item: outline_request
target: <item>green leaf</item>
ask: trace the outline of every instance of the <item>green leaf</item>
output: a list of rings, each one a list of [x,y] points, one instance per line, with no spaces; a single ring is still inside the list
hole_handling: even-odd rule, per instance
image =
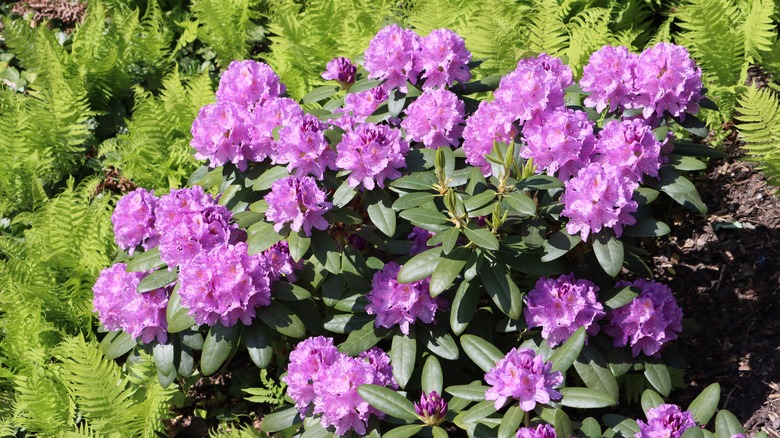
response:
[[[238,330],[238,324],[230,327],[225,327],[218,321],[216,324],[211,327],[204,343],[200,362],[203,375],[208,376],[216,372],[223,364],[230,354],[237,340]]]
[[[534,175],[517,183],[516,186],[519,190],[545,190],[559,188],[563,188],[564,184],[559,179],[545,175]]]
[[[316,88],[303,96],[301,100],[302,104],[307,104],[315,102],[319,102],[328,98],[336,94],[340,87],[330,86],[324,86]]]
[[[251,326],[245,327],[242,336],[243,341],[246,346],[251,360],[260,368],[266,368],[272,361],[274,354],[272,346],[272,336],[265,325],[256,320]]]
[[[584,438],[602,438],[602,433],[601,428],[599,423],[595,418],[589,417],[582,421],[580,428],[581,435],[580,436],[584,435]]]
[[[169,285],[177,280],[178,276],[178,270],[169,271],[166,269],[162,269],[153,272],[148,275],[142,280],[139,283],[137,287],[137,292],[142,293],[162,288]]]
[[[565,387],[560,389],[563,396],[560,402],[562,406],[585,409],[609,407],[618,404],[612,397],[605,393],[587,388],[571,387]]]
[[[278,180],[289,176],[289,172],[285,166],[275,166],[268,169],[253,182],[252,188],[256,191],[264,191],[270,189],[273,183]]]
[[[640,187],[634,190],[633,198],[640,206],[647,205],[655,201],[660,193],[659,191],[651,188],[645,187]]]
[[[411,421],[417,421],[418,417],[414,409],[412,402],[396,392],[388,388],[371,384],[365,384],[358,387],[358,392],[363,399],[380,411],[386,414],[402,420]]]
[[[260,213],[252,211],[244,211],[233,214],[233,217],[240,227],[245,229],[263,220],[264,219],[264,215]]]
[[[459,335],[463,333],[467,327],[476,311],[481,289],[478,284],[463,281],[459,286],[452,303],[452,307],[450,313],[450,325],[454,334]]]
[[[346,206],[354,198],[357,193],[357,190],[353,188],[348,184],[348,180],[345,180],[338,188],[333,195],[332,205],[336,208],[340,208]]]
[[[696,422],[702,425],[706,425],[710,420],[717,410],[717,405],[720,398],[720,387],[718,383],[713,383],[703,390],[700,395],[695,398],[691,403],[688,408]]]
[[[550,356],[549,361],[553,363],[552,371],[559,371],[565,374],[575,361],[581,352],[584,346],[586,336],[584,327],[579,327],[564,344],[555,349],[552,355]]]
[[[609,233],[603,231],[597,235],[593,242],[593,249],[599,263],[606,273],[612,277],[614,277],[620,272],[624,258],[624,250],[622,242]]]
[[[746,433],[740,422],[734,414],[724,409],[717,412],[715,424],[715,431],[718,438],[730,438],[735,435]]]
[[[349,94],[357,93],[371,89],[376,87],[382,84],[381,80],[370,79],[366,77],[357,81],[351,85],[347,92]]]
[[[428,242],[428,246],[434,246],[441,243],[444,254],[448,254],[455,248],[461,231],[457,228],[452,227],[445,230],[437,232]]]
[[[333,274],[340,275],[341,273],[341,251],[335,241],[326,233],[313,233],[311,245],[314,256],[319,263],[329,272]]]
[[[458,276],[465,265],[471,251],[464,247],[458,247],[450,253],[443,256],[432,273],[430,283],[429,289],[431,296],[437,296],[449,288]]]
[[[504,415],[498,430],[498,438],[513,438],[516,434],[523,421],[525,413],[520,407],[515,405],[509,408]]]
[[[499,244],[498,240],[488,229],[469,226],[464,228],[463,227],[463,232],[469,240],[478,246],[490,250],[497,251],[499,248]]]
[[[682,434],[681,438],[705,438],[704,433],[704,431],[700,428],[695,426],[689,428]]]
[[[559,258],[566,254],[579,244],[582,240],[579,235],[570,235],[564,231],[559,231],[546,240],[543,245],[543,255],[541,259],[542,262],[548,262]]]
[[[433,426],[432,429],[432,434],[433,438],[448,438],[449,436],[446,430],[443,428],[439,426]]]
[[[433,225],[439,225],[447,223],[448,219],[443,214],[436,210],[427,208],[418,207],[402,211],[399,215],[403,218],[408,220],[413,223],[423,227]]]
[[[428,350],[444,359],[451,360],[457,360],[459,357],[459,350],[455,341],[450,334],[440,327],[436,326],[427,326],[428,333],[427,346]]]
[[[648,411],[664,403],[664,401],[658,393],[651,389],[646,389],[642,394],[640,403],[646,416]]]
[[[522,191],[514,191],[505,197],[506,203],[522,217],[532,216],[536,214],[537,206],[534,200],[526,193]]]
[[[423,425],[419,424],[409,424],[396,427],[388,431],[383,434],[383,438],[409,438],[415,435],[423,429]]]
[[[557,436],[566,437],[573,437],[573,429],[571,421],[568,416],[562,409],[558,408],[559,409],[555,409],[554,420],[554,427]]]
[[[435,195],[431,193],[419,192],[413,192],[401,196],[392,204],[392,208],[396,210],[404,210],[422,206],[434,200]]]
[[[421,280],[432,275],[441,259],[442,248],[437,247],[425,251],[416,255],[406,262],[399,271],[397,281],[400,283],[409,283]]]
[[[306,332],[305,327],[300,317],[293,312],[285,305],[277,301],[272,301],[269,306],[256,308],[257,317],[273,329],[284,335],[295,338],[302,338],[306,336]]]
[[[660,190],[668,195],[674,200],[688,209],[704,214],[707,212],[707,207],[702,201],[695,187],[689,180],[678,173],[671,167],[666,166],[659,169],[659,177],[658,181],[648,178],[645,182],[649,185]]]
[[[176,333],[181,332],[195,325],[195,322],[193,317],[189,315],[189,310],[181,305],[179,292],[178,294],[179,286],[177,283],[169,299],[166,311],[167,327],[167,331],[170,333]]]
[[[685,120],[681,121],[677,121],[684,129],[694,135],[703,138],[707,138],[709,131],[705,123],[700,120],[696,117],[690,114],[685,114]]]
[[[478,336],[468,334],[461,336],[461,346],[468,357],[485,372],[489,372],[504,355],[495,346]]]
[[[290,257],[297,263],[305,254],[308,250],[311,244],[311,239],[303,234],[303,230],[297,232],[291,232],[287,239],[289,250]]]
[[[464,423],[472,423],[480,420],[496,412],[495,402],[491,400],[489,401],[483,401],[476,404],[475,406],[461,414],[462,416],[461,421]]]
[[[624,228],[624,234],[640,237],[659,237],[670,233],[671,231],[668,225],[661,221],[651,217],[636,217],[636,222],[634,225]]]
[[[469,385],[456,385],[445,388],[445,392],[462,399],[470,401],[485,401],[485,394],[489,387],[478,384],[471,384]]]
[[[580,355],[574,363],[576,371],[588,388],[594,389],[605,393],[609,395],[617,402],[619,395],[619,386],[616,379],[607,365],[603,357],[591,346],[585,346]]]
[[[480,271],[480,277],[487,292],[501,311],[512,319],[519,319],[522,309],[522,301],[520,292],[517,286],[512,280],[508,272],[506,267],[502,261],[491,261],[485,260]]]
[[[285,406],[270,413],[264,416],[261,423],[261,428],[264,432],[271,433],[281,431],[292,427],[302,422],[301,418],[295,406]]]
[[[159,252],[159,246],[138,254],[126,263],[126,272],[145,272],[165,266],[165,263],[161,260]]]
[[[285,281],[278,281],[272,284],[272,295],[274,299],[286,301],[298,301],[307,299],[311,297],[311,293],[305,289],[297,285],[289,283]]]
[[[109,332],[100,343],[99,348],[104,354],[107,359],[115,359],[123,355],[133,349],[138,343],[130,334],[122,331],[115,332]]]
[[[641,293],[641,289],[635,286],[626,286],[621,288],[615,288],[604,291],[600,294],[600,298],[603,299],[606,306],[611,309],[616,309],[630,303]]]
[[[612,414],[606,414],[603,418],[604,423],[613,430],[621,435],[625,438],[630,438],[634,437],[636,433],[640,432],[637,422],[634,420],[623,416]],[[610,434],[608,430],[605,434],[606,435]]]
[[[153,359],[158,372],[166,376],[167,376],[176,371],[174,364],[174,345],[171,343],[161,344],[163,343],[156,343],[153,348]]]
[[[416,358],[416,340],[414,336],[414,331],[411,331],[409,335],[396,334],[392,338],[391,350],[388,352],[391,360],[393,376],[400,387],[405,388],[413,372]]]
[[[369,217],[374,225],[387,236],[391,237],[395,234],[396,222],[396,217],[395,212],[392,208],[390,199],[382,189],[377,188],[369,193],[367,210]]]
[[[675,154],[698,157],[726,158],[728,155],[721,151],[710,146],[686,141],[676,140],[675,139],[673,153]]]
[[[361,329],[351,332],[345,341],[338,346],[339,350],[344,353],[349,355],[356,356],[360,353],[366,351],[375,345],[386,336],[387,336],[388,332],[386,329],[374,327],[374,321],[368,321]]]
[[[443,372],[439,360],[434,356],[432,355],[427,358],[422,370],[421,385],[424,392],[429,394],[435,391],[438,395],[443,395],[442,389],[443,387]]]
[[[350,333],[363,327],[368,323],[374,321],[374,316],[363,313],[349,313],[343,314],[334,315],[324,322],[324,328],[331,332],[342,334]]]
[[[692,157],[687,156],[675,155],[671,155],[669,158],[669,164],[676,169],[682,171],[695,171],[704,170],[707,168],[707,164],[702,161]]]
[[[645,361],[644,364],[645,369],[644,372],[644,376],[653,387],[663,396],[669,396],[672,388],[671,376],[667,367],[665,364],[655,362]]]
[[[247,229],[248,238],[247,239],[247,244],[248,254],[251,255],[258,254],[270,248],[275,244],[283,239],[283,236],[279,235],[274,229],[274,225],[264,221],[261,221],[254,224]]]
[[[389,113],[391,117],[398,117],[403,109],[406,102],[406,96],[398,90],[394,90],[388,97],[387,104]]]
[[[492,202],[496,199],[496,192],[492,190],[489,190],[473,196],[465,201],[464,200],[464,205],[467,211],[473,211],[478,209]]]

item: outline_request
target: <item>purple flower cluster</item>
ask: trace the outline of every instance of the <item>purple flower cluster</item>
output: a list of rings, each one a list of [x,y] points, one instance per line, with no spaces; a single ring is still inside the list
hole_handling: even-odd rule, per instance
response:
[[[523,427],[519,428],[516,434],[516,438],[556,438],[555,430],[553,426],[548,424],[539,424],[536,428],[528,427]]]
[[[688,429],[696,426],[693,416],[689,411],[682,411],[679,406],[672,404],[663,404],[648,410],[647,415],[647,423],[640,420],[637,421],[640,431],[635,434],[635,438],[680,438],[684,433]]]
[[[585,327],[588,334],[595,335],[599,330],[599,325],[595,322],[604,316],[603,306],[598,302],[596,293],[599,289],[595,284],[587,280],[575,280],[574,275],[570,274],[550,279],[543,277],[538,280],[534,288],[525,296],[526,309],[524,313],[528,328],[542,327],[542,336],[552,349],[564,342],[580,327]]]
[[[642,351],[645,355],[652,356],[657,354],[664,344],[677,338],[677,333],[682,332],[682,310],[677,304],[670,288],[664,284],[643,279],[638,279],[632,283],[626,282],[618,282],[615,287],[634,286],[643,291],[630,303],[611,311],[609,315],[610,324],[604,328],[604,331],[614,337],[614,345],[619,347],[630,345],[632,349],[632,354],[635,358]]]
[[[347,131],[352,130],[355,125],[364,123],[369,116],[374,113],[379,106],[388,99],[388,93],[383,87],[379,86],[374,88],[357,93],[347,94],[344,99],[344,105],[334,112],[344,114],[337,119],[331,121],[332,124],[341,128]]]
[[[369,44],[364,54],[364,66],[369,73],[369,77],[385,81],[384,86],[387,91],[397,88],[403,92],[408,92],[406,83],[417,84],[418,80],[423,80],[422,88],[427,90],[437,87],[451,86],[455,81],[464,82],[470,80],[471,74],[468,65],[472,55],[466,48],[463,39],[455,33],[447,29],[439,29],[432,31],[427,37],[422,38],[410,29],[403,29],[394,24],[379,31]]]
[[[577,174],[579,170],[589,164],[594,150],[595,138],[593,134],[594,124],[588,118],[587,113],[565,108],[558,108],[552,111],[541,111],[523,125],[522,133],[527,147],[521,148],[520,155],[525,158],[532,158],[538,171],[544,170],[548,175],[556,175],[564,181]]]
[[[644,174],[653,177],[657,177],[661,162],[661,143],[657,141],[651,127],[639,119],[618,121],[614,120],[606,123],[599,135],[596,148],[600,155],[594,160],[613,167],[623,168],[634,181],[642,181]]]
[[[298,124],[303,120],[304,113],[301,107],[293,100],[289,98],[278,98],[269,100],[258,107],[251,113],[249,132],[252,139],[253,154],[250,161],[260,162],[267,158],[275,160],[278,148],[278,143],[274,136],[274,131]]]
[[[286,90],[285,84],[281,83],[278,75],[266,64],[250,60],[243,61],[232,61],[225,72],[221,75],[219,86],[216,92],[217,102],[233,102],[246,109],[282,95]]]
[[[425,251],[429,248],[427,243],[435,234],[435,233],[416,226],[414,226],[411,233],[406,238],[412,242],[412,245],[410,251],[410,255],[415,255]],[[436,246],[440,246],[440,244]]]
[[[370,123],[365,123],[345,133],[337,147],[337,156],[336,163],[339,168],[351,171],[348,177],[348,184],[354,188],[361,186],[370,191],[376,186],[384,188],[385,180],[392,180],[402,176],[398,169],[406,167],[405,155],[409,150],[409,144],[401,138],[400,131],[385,125],[377,125]]]
[[[479,105],[477,110],[467,119],[463,134],[463,149],[466,156],[466,162],[481,169],[484,176],[489,176],[492,172],[490,163],[484,157],[494,150],[494,142],[511,143],[519,131],[514,125],[512,121],[506,121],[501,112],[501,108],[496,101],[483,101]]]
[[[118,246],[132,255],[135,249],[140,245],[147,249],[157,245],[159,237],[154,227],[155,223],[155,213],[157,205],[157,199],[153,193],[142,188],[138,188],[124,196],[117,202],[112,218],[115,240]]]
[[[307,176],[300,178],[289,176],[273,183],[271,190],[264,198],[269,205],[265,218],[275,223],[274,229],[278,232],[284,225],[289,223],[291,231],[299,232],[302,228],[306,236],[310,236],[312,228],[323,230],[328,227],[328,222],[323,216],[333,205],[325,200],[326,194],[317,185],[313,178]]]
[[[631,53],[624,47],[614,47],[606,46],[592,54],[588,64],[584,67],[581,85],[583,90],[592,94],[584,100],[586,105],[595,107],[599,112],[608,107],[611,112],[617,109],[642,108],[644,118],[663,118],[665,113],[683,119],[686,112],[694,114],[698,111],[702,87],[701,70],[696,66],[685,47],[663,42],[636,55]]]
[[[510,398],[519,400],[521,410],[528,412],[534,409],[537,403],[547,403],[561,398],[561,393],[552,388],[563,383],[563,377],[560,371],[551,371],[552,363],[546,362],[542,356],[527,348],[512,348],[485,376],[485,381],[491,386],[485,393],[485,400],[495,400],[496,409],[503,407]]]
[[[168,302],[168,292],[163,289],[158,289],[141,294],[137,293],[138,284],[149,274],[138,272],[126,272],[126,264],[118,263],[110,267],[102,270],[93,288],[93,304],[100,320],[105,328],[110,331],[123,330],[136,339],[140,337],[144,343],[150,343],[156,338],[161,343],[167,342],[167,329],[166,310]]]
[[[330,147],[324,135],[326,125],[320,122],[318,118],[312,115],[307,114],[289,125],[282,128],[279,132],[280,139],[277,143],[277,154],[274,162],[288,164],[288,171],[297,177],[302,177],[306,175],[311,175],[318,179],[322,179],[324,171],[328,168],[336,170],[335,162],[336,154]]]
[[[421,96],[408,107],[405,112],[407,116],[400,125],[407,131],[407,137],[412,140],[423,143],[425,147],[434,149],[443,146],[457,146],[463,130],[464,104],[454,93],[442,88],[423,92]]]
[[[633,191],[638,184],[618,168],[609,166],[603,166],[597,163],[592,163],[578,171],[576,177],[565,182],[565,189],[560,201],[564,204],[564,209],[561,214],[570,219],[566,226],[567,232],[572,235],[579,233],[584,241],[592,232],[597,233],[603,228],[613,228],[618,238],[622,233],[622,226],[635,224],[636,220],[631,214],[637,210],[638,204],[632,200]]]
[[[357,68],[348,58],[343,57],[333,58],[327,65],[326,71],[321,74],[322,78],[326,80],[333,80],[339,83],[343,88],[347,88],[354,83],[356,78]]]
[[[399,283],[396,278],[402,266],[390,261],[382,269],[373,275],[372,288],[367,297],[369,302],[365,311],[370,315],[376,315],[375,326],[389,328],[399,324],[402,333],[408,336],[410,324],[414,324],[418,319],[424,323],[432,323],[437,310],[447,304],[442,297],[432,298],[429,292],[430,278],[410,283]]]
[[[323,427],[335,426],[336,435],[342,435],[351,429],[361,435],[365,434],[368,420],[372,414],[381,417],[385,415],[374,408],[361,398],[356,388],[364,384],[373,384],[396,389],[397,384],[392,376],[392,368],[388,355],[376,347],[360,354],[357,358],[341,354],[333,344],[333,339],[320,336],[307,339],[299,343],[291,353],[287,373],[283,380],[288,385],[287,393],[293,400],[302,416],[321,414],[320,421]]]

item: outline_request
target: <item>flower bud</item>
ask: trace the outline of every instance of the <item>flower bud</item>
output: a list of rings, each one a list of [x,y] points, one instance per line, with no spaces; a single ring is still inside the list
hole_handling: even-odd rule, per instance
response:
[[[419,404],[414,402],[415,411],[421,418],[426,425],[433,426],[441,424],[446,416],[448,407],[447,403],[444,400],[436,391],[433,391],[429,393],[422,393]]]

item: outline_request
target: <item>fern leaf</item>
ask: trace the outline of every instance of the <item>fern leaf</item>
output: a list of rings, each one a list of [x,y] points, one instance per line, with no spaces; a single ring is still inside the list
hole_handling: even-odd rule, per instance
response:
[[[566,51],[568,58],[568,63],[577,77],[580,73],[582,68],[587,62],[591,53],[606,44],[609,31],[610,10],[606,8],[591,8],[580,13],[573,18],[568,26],[571,44]]]
[[[764,89],[760,90],[754,87],[749,87],[739,100],[738,114],[736,118],[740,122],[737,126],[741,137],[745,143],[744,148],[751,160],[758,162],[760,168],[768,177],[771,184],[780,186],[780,103],[776,94],[769,90]]]
[[[748,8],[742,28],[745,35],[745,47],[744,51],[750,62],[760,62],[764,52],[771,52],[775,45],[777,40],[776,17],[776,3],[772,0],[750,0],[748,3]]]
[[[540,0],[536,5],[532,13],[532,17],[529,24],[529,50],[537,52],[545,52],[552,56],[562,56],[569,42],[569,34],[564,21],[565,15],[568,11],[561,7],[556,0]]]

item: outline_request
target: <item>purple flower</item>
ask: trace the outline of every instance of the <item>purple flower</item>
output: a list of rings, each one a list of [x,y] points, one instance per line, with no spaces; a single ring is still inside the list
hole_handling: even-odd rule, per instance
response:
[[[470,80],[471,74],[468,65],[471,59],[471,54],[466,48],[463,39],[453,31],[446,29],[436,29],[423,39],[420,44],[419,63],[423,73],[421,78],[426,80],[423,84],[423,89],[427,90],[435,87],[452,86],[455,81],[463,83]]]
[[[181,305],[189,309],[189,314],[194,317],[196,323],[212,326],[218,322],[226,327],[235,325],[239,320],[245,325],[250,325],[256,314],[254,308],[270,305],[270,281],[264,259],[261,255],[248,256],[246,243],[239,243],[234,245],[225,244],[206,252],[200,252],[191,260],[182,266],[179,277]]]
[[[662,42],[651,48],[647,49],[639,55],[636,70],[635,90],[637,105],[644,107],[643,115],[646,119],[654,115],[660,118],[667,112],[675,117],[684,118],[685,112],[695,114],[699,108],[699,102],[702,98],[701,91],[702,87],[701,72],[684,47],[668,43]]]
[[[217,167],[229,162],[235,164],[241,171],[246,170],[248,161],[255,161],[256,156],[253,152],[252,140],[250,136],[250,115],[244,105],[231,101],[225,101],[203,106],[193,124],[191,130],[192,136],[191,145],[196,151],[195,158],[201,160],[209,159],[209,167]]]
[[[635,218],[630,214],[637,210],[637,203],[632,200],[633,191],[637,186],[636,182],[624,174],[621,169],[596,163],[592,163],[586,167],[580,170],[577,176],[565,182],[565,189],[560,201],[565,205],[562,214],[570,219],[566,226],[567,232],[572,235],[579,233],[585,241],[592,232],[599,232],[603,228],[612,228],[618,238],[622,233],[622,226],[635,224]]]
[[[548,424],[539,424],[536,428],[527,427],[523,427],[519,428],[516,434],[516,438],[556,438],[555,430],[553,426]]]
[[[307,339],[301,342],[290,352],[287,376],[282,379],[287,385],[287,393],[295,402],[297,410],[304,416],[310,405],[316,399],[313,382],[321,379],[325,369],[332,365],[342,355],[333,344],[333,339],[320,336]]]
[[[638,58],[636,54],[630,53],[626,47],[617,47],[605,46],[590,55],[589,63],[584,67],[580,85],[584,91],[591,93],[584,101],[586,106],[595,108],[599,113],[608,106],[611,113],[618,108],[626,109],[635,107],[633,101],[635,97],[633,90],[635,73],[637,66]]]
[[[502,109],[496,101],[482,101],[472,116],[467,119],[465,128],[463,132],[463,147],[466,157],[466,162],[474,166],[480,167],[484,176],[489,176],[492,172],[490,163],[486,160],[485,155],[489,155],[494,150],[494,142],[511,143],[518,132],[512,122],[507,120],[502,114]]]
[[[547,403],[561,398],[561,393],[552,388],[563,383],[563,377],[560,371],[551,372],[552,363],[544,361],[542,356],[527,348],[512,348],[485,376],[485,380],[491,387],[485,393],[485,400],[495,400],[496,409],[503,407],[510,398],[519,400],[521,410],[528,412],[534,409],[537,403]]]
[[[501,115],[509,122],[519,121],[520,125],[533,117],[536,112],[555,109],[564,106],[564,89],[573,84],[571,70],[558,59],[549,56],[543,53],[537,57],[520,60],[515,70],[502,78],[498,88],[495,92],[495,102],[501,109]]]
[[[595,152],[600,155],[593,160],[613,167],[626,169],[628,174],[636,181],[642,181],[644,174],[653,177],[657,177],[661,162],[661,143],[656,139],[651,127],[642,120],[638,119],[620,121],[614,120],[606,123],[599,135]]]
[[[336,110],[335,113],[343,113],[341,117],[330,122],[334,125],[338,126],[345,130],[352,130],[355,125],[364,123],[369,116],[374,113],[377,109],[388,97],[388,93],[383,87],[379,86],[374,88],[360,92],[347,94],[344,99],[344,104],[342,108]]]
[[[399,324],[402,334],[409,335],[409,324],[414,324],[418,319],[424,323],[429,323],[433,322],[437,309],[447,304],[441,297],[432,298],[429,292],[430,278],[410,283],[399,283],[396,278],[402,266],[392,262],[385,264],[382,270],[373,275],[372,288],[367,297],[369,303],[366,308],[366,312],[370,315],[376,315],[375,326],[390,328]]]
[[[448,410],[448,406],[446,402],[436,391],[433,391],[429,393],[422,392],[419,403],[414,402],[415,411],[422,419],[426,425],[433,426],[441,424],[444,420]]]
[[[249,134],[251,138],[249,160],[259,162],[268,157],[272,159],[276,157],[278,145],[274,137],[274,131],[278,128],[282,128],[299,124],[305,116],[302,109],[294,100],[287,98],[275,98],[256,106],[249,117],[250,121]]]
[[[99,319],[105,328],[110,331],[123,330],[136,339],[141,338],[142,342],[149,343],[156,339],[162,343],[167,342],[167,329],[166,310],[168,302],[168,294],[163,288],[143,293],[137,293],[138,283],[149,274],[138,272],[126,272],[126,264],[118,263],[110,267],[102,270],[93,288],[93,304]]]
[[[280,82],[280,78],[267,64],[250,60],[243,61],[232,61],[226,71],[222,73],[219,86],[216,95],[218,102],[234,102],[243,108],[247,109],[256,104],[261,104],[266,100],[280,96],[286,91],[285,85]]]
[[[199,253],[227,243],[236,235],[238,228],[235,224],[231,224],[232,213],[223,206],[217,204],[210,194],[205,193],[199,185],[189,188],[173,190],[168,194],[161,197],[157,209],[156,229],[160,234],[160,256],[170,269],[180,265],[191,259]]]
[[[405,110],[407,116],[400,125],[407,131],[407,136],[412,140],[423,143],[428,148],[436,148],[449,145],[457,146],[463,129],[464,103],[453,93],[444,89],[436,89],[434,90],[426,91]]]
[[[394,24],[381,29],[370,43],[364,54],[364,67],[369,73],[369,77],[385,81],[384,88],[388,91],[398,87],[403,93],[407,92],[406,81],[416,84],[421,68],[418,57],[420,38],[413,30],[403,29]]]
[[[278,279],[283,275],[288,281],[292,283],[296,281],[296,277],[294,271],[302,268],[302,264],[294,262],[289,252],[289,245],[287,241],[278,242],[262,253],[266,263],[269,277],[272,281]]]
[[[415,255],[425,251],[429,248],[427,244],[428,240],[433,237],[435,233],[416,226],[414,226],[412,232],[406,238],[412,242],[412,246],[410,250],[410,255]],[[436,246],[440,246],[440,244]]]
[[[599,325],[595,322],[605,315],[602,304],[597,300],[596,293],[599,289],[595,284],[587,280],[575,280],[574,274],[560,276],[554,279],[543,277],[538,280],[534,288],[526,296],[524,300],[526,304],[525,317],[528,328],[542,327],[542,336],[552,349],[564,342],[580,327],[585,327],[588,335],[595,335],[599,330]]]
[[[155,215],[158,199],[152,192],[139,188],[125,195],[117,201],[116,207],[112,215],[113,228],[116,242],[119,247],[128,251],[131,256],[137,246],[141,245],[146,249],[156,246],[160,237],[154,228],[155,222]]]
[[[641,352],[648,356],[657,355],[664,344],[677,338],[677,333],[682,332],[682,309],[678,306],[670,288],[664,284],[643,279],[638,279],[632,283],[626,282],[618,282],[615,287],[634,286],[643,291],[630,303],[611,311],[609,315],[610,324],[603,329],[608,334],[614,337],[614,345],[618,347],[628,345],[632,346],[632,354],[635,358]]]
[[[354,83],[357,70],[357,67],[347,58],[343,57],[334,58],[334,59],[327,63],[326,71],[322,73],[322,78],[326,80],[332,80],[336,81],[344,88],[348,88],[348,86]]]
[[[539,112],[523,126],[522,130],[524,139],[528,147],[521,148],[520,155],[525,158],[532,158],[539,172],[543,170],[549,175],[553,176],[557,173],[559,178],[564,181],[577,174],[579,170],[590,163],[595,141],[593,133],[593,124],[588,118],[585,112],[564,108],[556,109],[550,112],[546,111]]]
[[[640,420],[637,421],[640,431],[635,434],[635,438],[680,438],[684,433],[688,429],[696,426],[693,416],[689,411],[682,411],[679,406],[672,404],[663,404],[648,410],[647,415],[647,423]]]
[[[409,150],[409,144],[401,138],[400,131],[384,125],[377,125],[369,123],[357,126],[354,130],[346,132],[337,147],[337,158],[336,163],[339,168],[352,171],[348,178],[349,185],[354,188],[362,184],[365,189],[371,190],[376,186],[384,188],[386,179],[392,180],[402,176],[398,169],[406,167],[405,155]]]
[[[278,232],[285,224],[290,223],[290,230],[297,232],[303,229],[306,236],[310,236],[312,227],[324,231],[328,226],[328,221],[322,217],[333,205],[325,200],[325,192],[318,187],[315,180],[311,177],[296,178],[292,175],[273,183],[271,190],[264,198],[269,205],[265,218],[275,223],[274,229]]]
[[[288,164],[287,168],[290,173],[299,178],[307,175],[312,175],[318,179],[322,179],[324,171],[328,168],[335,170],[335,162],[336,154],[330,147],[324,135],[325,125],[315,116],[308,114],[280,130],[277,153],[275,159],[276,163]]]

